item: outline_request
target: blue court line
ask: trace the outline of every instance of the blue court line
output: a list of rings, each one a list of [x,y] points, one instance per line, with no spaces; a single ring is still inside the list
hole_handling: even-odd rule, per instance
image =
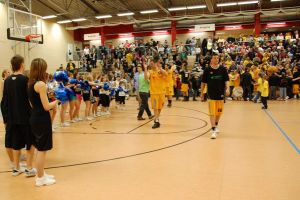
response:
[[[265,112],[270,118],[275,125],[286,139],[289,143],[298,153],[299,154],[300,154],[300,150],[293,142],[289,137],[287,133],[282,129],[278,123],[273,117],[270,112],[269,112],[266,110],[264,110]]]

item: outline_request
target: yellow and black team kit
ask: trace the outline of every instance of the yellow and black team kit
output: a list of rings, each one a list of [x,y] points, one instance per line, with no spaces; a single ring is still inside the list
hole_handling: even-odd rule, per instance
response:
[[[166,77],[158,70],[149,70],[150,76],[150,94],[151,104],[153,109],[162,109],[164,105],[165,97],[165,92],[166,94],[165,87],[165,79]]]
[[[229,81],[229,77],[226,68],[222,66],[220,66],[216,69],[215,69],[210,66],[209,67],[205,69],[203,75],[202,79],[202,83],[206,83],[207,85],[207,92],[209,100],[209,114],[212,116],[220,116],[222,113],[224,108],[224,104],[225,92],[226,82]]]

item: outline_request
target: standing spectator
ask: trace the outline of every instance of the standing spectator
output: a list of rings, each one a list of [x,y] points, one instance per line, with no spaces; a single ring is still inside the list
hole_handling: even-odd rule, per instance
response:
[[[66,68],[67,72],[70,73],[74,74],[76,66],[73,62],[74,61],[70,60],[69,61]]]
[[[278,76],[273,72],[271,76],[270,75],[269,79],[268,83],[269,81],[270,90],[269,99],[272,100],[276,100],[276,92],[279,85],[279,81],[280,81]]]
[[[21,149],[26,147],[27,153],[27,169],[25,169],[26,177],[35,176],[36,172],[32,167],[32,162],[34,150],[32,146],[33,142],[33,138],[32,133],[30,127],[29,121],[31,110],[30,105],[28,100],[27,89],[28,78],[23,75],[25,69],[24,62],[24,58],[18,55],[16,55],[11,59],[11,63],[13,74],[6,79],[4,83],[3,98],[1,104],[3,119],[5,126],[6,130],[5,141],[5,145],[8,153],[12,151],[14,164],[12,174],[14,177],[24,172],[24,170],[20,168],[20,164],[19,161],[20,157]]]
[[[287,100],[287,90],[288,82],[288,78],[287,78],[285,73],[282,73],[280,80],[279,87],[280,92],[280,96],[278,100]]]
[[[253,81],[251,74],[249,72],[249,68],[246,68],[244,73],[241,76],[241,85],[243,89],[243,97],[244,101],[246,101],[252,99],[252,92],[251,88]]]
[[[262,82],[261,97],[262,105],[263,103],[262,109],[266,109],[268,108],[267,101],[269,94],[269,86],[268,82],[266,78],[267,78],[267,75],[266,74],[262,74]]]
[[[28,87],[29,87],[28,93],[30,102],[32,106],[32,114],[30,120],[31,127],[34,138],[34,144],[37,150],[36,162],[37,174],[36,182],[36,186],[50,185],[56,183],[54,176],[46,174],[44,170],[45,160],[46,155],[47,151],[51,150],[53,146],[52,141],[52,130],[51,119],[50,115],[49,110],[57,106],[58,101],[56,100],[50,103],[49,103],[47,95],[46,78],[47,80],[46,72],[47,68],[47,64],[42,58],[37,58],[32,61],[30,71],[30,75]]]

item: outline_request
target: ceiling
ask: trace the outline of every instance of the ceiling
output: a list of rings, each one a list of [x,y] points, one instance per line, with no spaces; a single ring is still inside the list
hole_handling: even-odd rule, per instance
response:
[[[32,12],[42,16],[53,15],[58,15],[57,21],[62,20],[81,18],[83,17],[87,19],[86,21],[78,22],[77,25],[83,27],[122,24],[130,23],[140,27],[144,24],[152,23],[151,28],[164,23],[155,23],[155,21],[163,21],[161,20],[169,21],[176,18],[177,21],[189,19],[195,20],[197,18],[207,18],[202,23],[221,23],[229,23],[253,21],[253,13],[258,11],[277,10],[279,14],[273,13],[273,15],[264,14],[264,19],[269,20],[289,20],[300,19],[300,0],[289,0],[278,2],[271,2],[271,0],[259,0],[259,4],[241,5],[222,7],[217,7],[217,3],[240,2],[250,1],[248,0],[31,0],[32,4]],[[191,10],[175,11],[177,12],[168,11],[168,8],[186,6],[194,6],[196,5],[206,5],[206,8]],[[22,2],[28,5],[29,0],[8,0],[11,2],[11,6],[17,7],[19,9],[26,9],[22,6]],[[160,12],[151,14],[141,14],[138,12],[145,10],[150,10],[152,9],[156,9]],[[123,12],[134,12],[134,16],[118,17],[117,14]],[[104,15],[108,15],[108,14],[113,16],[111,18],[103,20],[95,19],[95,16]],[[291,9],[294,11],[288,14],[284,11]],[[250,14],[246,16],[247,11]]]

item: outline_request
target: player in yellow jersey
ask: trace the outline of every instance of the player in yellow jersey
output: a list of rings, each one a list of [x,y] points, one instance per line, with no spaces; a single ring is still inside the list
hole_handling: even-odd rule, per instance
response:
[[[159,56],[157,54],[153,59],[153,63],[152,68],[148,71],[146,66],[144,73],[145,79],[150,81],[150,96],[152,107],[153,108],[155,117],[154,118],[154,124],[152,127],[153,129],[161,127],[160,126],[159,117],[164,104],[165,98],[165,80],[167,75],[166,71],[162,69],[162,65],[161,65]]]
[[[172,105],[172,98],[174,94],[174,89],[175,77],[174,70],[171,64],[167,64],[165,68],[165,70],[167,74],[167,75],[165,83],[166,90],[166,94],[165,94],[168,100],[168,105],[166,106],[171,107]]]

